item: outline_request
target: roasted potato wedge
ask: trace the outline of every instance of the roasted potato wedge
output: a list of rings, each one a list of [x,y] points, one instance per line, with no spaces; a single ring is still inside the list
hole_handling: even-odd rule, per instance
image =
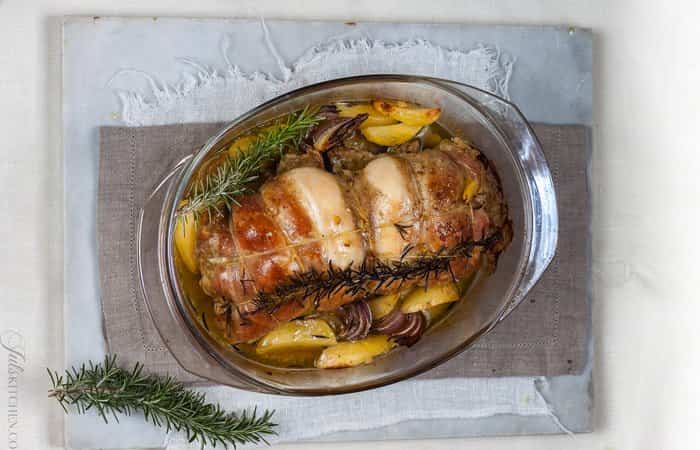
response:
[[[412,106],[404,102],[380,100],[376,100],[371,104],[375,110],[379,111],[400,122],[408,125],[419,126],[425,126],[434,122],[439,118],[441,111],[439,108],[420,108]]]
[[[388,352],[395,344],[385,335],[374,335],[361,340],[349,342],[343,342],[325,349],[316,361],[316,367],[321,368],[347,368],[369,363],[376,357]]]
[[[375,110],[384,115],[389,115],[394,109],[399,108],[408,108],[412,105],[404,101],[398,100],[389,100],[377,99],[372,101],[372,106]]]
[[[280,125],[274,124],[262,128],[258,130],[255,134],[251,134],[240,137],[235,140],[229,147],[227,152],[229,156],[233,157],[237,156],[239,152],[247,150],[260,136],[262,134],[267,133],[276,129]]]
[[[237,350],[248,357],[256,359],[264,363],[276,366],[287,367],[312,367],[316,359],[320,354],[323,348],[283,351],[259,354],[256,350],[256,344],[242,343],[235,346]]]
[[[443,139],[443,137],[432,127],[428,127],[425,132],[423,136],[423,140],[424,148],[432,148],[438,146]]]
[[[401,312],[406,313],[412,313],[428,309],[439,305],[456,301],[460,298],[456,284],[452,282],[444,282],[442,283],[431,283],[427,290],[422,287],[414,288],[405,298],[401,306]]]
[[[393,146],[402,144],[410,140],[419,132],[422,127],[420,126],[414,126],[401,123],[391,125],[377,126],[367,127],[360,130],[367,140],[376,144],[384,146]]]
[[[249,136],[244,136],[237,139],[232,143],[228,149],[228,155],[232,157],[237,156],[239,152],[247,150],[250,146],[256,139],[256,136],[248,135]]]
[[[256,352],[259,354],[265,354],[282,351],[288,352],[323,348],[337,343],[335,335],[332,329],[326,321],[319,319],[308,319],[304,320],[296,320],[282,324],[259,340],[256,346]]]
[[[426,108],[396,108],[388,115],[392,118],[408,125],[421,126],[425,126],[434,123],[439,118],[441,111],[439,108],[428,109]]]
[[[394,294],[386,295],[374,298],[368,301],[367,302],[371,310],[373,320],[376,320],[380,318],[385,316],[394,309],[399,300],[400,296],[398,293]]]
[[[322,350],[322,348],[311,350],[298,350],[274,352],[266,353],[257,355],[261,361],[269,365],[285,367],[312,367],[317,358]]]
[[[367,119],[360,125],[360,129],[372,126],[388,125],[397,123],[397,121],[389,116],[379,112],[369,104],[358,104],[356,105],[338,105],[339,115],[342,117],[354,117],[361,114],[368,114]]]
[[[450,307],[450,303],[444,303],[421,311],[428,321],[428,325],[431,325],[442,318],[446,314]]]
[[[174,232],[174,239],[176,248],[184,264],[189,271],[193,273],[199,273],[198,261],[195,255],[197,228],[196,222],[194,217],[194,213],[190,213],[180,217],[177,220]]]

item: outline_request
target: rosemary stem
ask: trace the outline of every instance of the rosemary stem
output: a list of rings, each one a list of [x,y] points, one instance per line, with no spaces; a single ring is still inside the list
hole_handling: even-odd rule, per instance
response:
[[[118,414],[129,415],[133,412],[140,412],[154,425],[170,430],[183,431],[190,441],[197,441],[203,446],[207,444],[214,446],[220,444],[225,448],[239,444],[266,442],[266,436],[275,434],[272,418],[273,412],[267,410],[260,416],[255,409],[251,414],[244,411],[241,415],[227,412],[219,405],[207,403],[203,394],[188,390],[180,383],[169,377],[142,374],[142,366],[138,363],[130,372],[116,366],[116,357],[106,357],[104,362],[66,371],[64,375],[49,371],[52,387],[48,392],[48,397],[56,399],[67,413],[70,407],[81,415],[94,408],[106,423],[110,414],[118,421]]]
[[[254,141],[245,149],[234,156],[227,155],[213,172],[194,184],[185,200],[184,205],[178,211],[178,217],[183,218],[192,213],[196,219],[202,214],[212,215],[224,208],[231,209],[237,202],[236,198],[247,192],[254,183],[259,180],[261,170],[266,163],[279,159],[284,153],[287,147],[297,145],[302,140],[309,130],[321,120],[316,114],[316,111],[307,108],[297,113],[289,115],[285,121],[258,135]]]

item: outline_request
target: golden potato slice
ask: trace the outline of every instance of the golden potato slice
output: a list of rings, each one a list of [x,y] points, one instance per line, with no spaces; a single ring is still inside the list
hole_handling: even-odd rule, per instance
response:
[[[274,366],[287,367],[306,368],[313,367],[315,361],[322,350],[322,348],[310,350],[297,350],[276,352],[272,352],[258,355],[259,360],[264,363]]]
[[[248,149],[256,140],[260,138],[262,134],[268,133],[277,129],[281,125],[277,124],[273,124],[262,128],[258,129],[252,134],[247,135],[237,138],[229,147],[227,152],[230,157],[235,157],[242,151],[248,150]]]
[[[190,213],[178,218],[175,227],[174,234],[175,246],[183,262],[188,270],[193,273],[198,273],[199,270],[198,261],[195,255],[197,228],[196,222],[194,217],[194,213]]]
[[[429,125],[434,122],[439,118],[441,111],[439,108],[419,108],[400,101],[376,100],[371,103],[374,109],[398,121],[408,125],[421,126]]]
[[[396,100],[389,100],[377,99],[372,101],[372,107],[377,111],[384,115],[389,115],[394,109],[399,108],[409,108],[410,104],[404,101]]]
[[[239,152],[247,150],[250,146],[256,140],[256,136],[248,135],[249,136],[244,136],[237,139],[232,143],[228,149],[228,155],[232,157],[236,157]]]
[[[346,368],[369,363],[376,357],[388,352],[395,344],[385,335],[374,335],[361,340],[349,342],[343,342],[325,349],[316,361],[316,367],[321,368]]]
[[[371,310],[373,320],[376,320],[387,315],[387,314],[393,310],[398,302],[400,296],[397,292],[396,294],[386,295],[374,298],[368,301],[367,302]]]
[[[434,123],[439,118],[441,111],[439,108],[428,109],[426,108],[394,108],[389,114],[390,117],[408,125],[421,126],[425,126]]]
[[[368,104],[346,105],[339,104],[337,105],[340,117],[354,117],[361,114],[368,114],[367,118],[360,126],[361,129],[371,126],[375,126],[388,125],[398,123],[395,119],[381,113]]]
[[[422,127],[420,126],[414,126],[401,123],[396,123],[398,124],[390,125],[367,127],[361,130],[361,131],[365,138],[371,142],[385,146],[392,146],[399,145],[408,141],[414,137],[419,132]]]
[[[456,284],[452,282],[444,282],[442,283],[431,283],[427,290],[422,287],[416,288],[407,295],[401,306],[401,312],[406,313],[411,313],[421,311],[441,304],[453,302],[459,299],[459,295]]]
[[[424,148],[432,148],[438,146],[443,139],[443,136],[440,135],[438,131],[436,131],[433,126],[428,127],[423,136],[423,140]]]
[[[257,353],[256,348],[256,344],[244,343],[236,344],[235,348],[244,355],[248,357],[269,365],[284,367],[313,367],[315,361],[323,349],[322,347],[313,349],[293,350],[288,351],[272,352],[261,354]]]
[[[426,309],[422,311],[428,322],[428,325],[432,325],[439,320],[446,314],[449,309],[451,305],[450,303],[444,303],[439,305]]]
[[[288,322],[282,324],[259,340],[256,346],[256,352],[259,354],[264,354],[281,351],[294,351],[314,349],[329,346],[337,343],[335,335],[333,331],[326,321],[319,319],[307,319]]]

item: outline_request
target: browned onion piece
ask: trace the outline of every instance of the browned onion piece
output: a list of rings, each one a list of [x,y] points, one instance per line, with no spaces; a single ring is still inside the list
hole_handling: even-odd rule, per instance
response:
[[[334,117],[330,117],[317,124],[309,133],[305,141],[306,146],[311,147],[317,151],[323,152],[341,143],[343,139],[351,135],[368,116],[367,114],[361,114],[357,116],[348,118]]]
[[[321,117],[325,119],[335,118],[338,117],[338,111],[339,113],[337,106],[333,105],[323,105],[323,106],[319,108],[317,115],[317,116]]]
[[[369,333],[372,323],[372,315],[370,307],[364,300],[360,300],[345,305],[339,308],[339,316],[343,324],[343,328],[338,337],[347,340],[356,340],[365,338]]]
[[[422,313],[417,312],[405,315],[408,323],[405,328],[393,336],[394,340],[400,345],[404,345],[409,347],[415,344],[421,337],[426,328],[426,320]]]
[[[379,333],[384,334],[391,336],[396,332],[401,329],[404,325],[405,319],[405,315],[401,313],[399,309],[394,309],[389,313],[376,321],[373,326],[373,329]]]
[[[398,309],[394,309],[392,312],[381,318],[374,324],[373,329],[379,333],[387,335],[391,337],[400,345],[411,346],[419,340],[426,328],[426,320],[422,313],[418,312],[416,313],[404,314]]]

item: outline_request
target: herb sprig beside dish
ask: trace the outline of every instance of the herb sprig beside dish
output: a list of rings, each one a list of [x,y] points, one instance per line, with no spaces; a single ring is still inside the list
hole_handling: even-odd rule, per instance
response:
[[[214,172],[195,183],[177,214],[181,218],[194,213],[195,219],[204,213],[210,215],[217,212],[221,212],[221,208],[231,209],[237,202],[236,198],[248,191],[252,183],[259,179],[261,169],[267,162],[279,159],[287,147],[296,148],[309,130],[321,120],[317,115],[316,109],[306,108],[300,112],[289,115],[285,122],[276,125],[263,132],[255,138],[247,148],[242,149],[235,155],[227,155],[221,164],[217,166]]]
[[[119,422],[117,414],[130,415],[134,412],[141,412],[154,426],[184,432],[190,442],[198,441],[203,449],[206,444],[216,447],[219,443],[225,448],[239,444],[267,442],[265,437],[276,434],[271,419],[274,412],[266,410],[261,416],[255,410],[238,415],[226,411],[219,405],[205,402],[204,394],[189,390],[172,378],[143,374],[141,365],[137,363],[131,371],[117,367],[116,356],[108,357],[101,363],[92,363],[67,371],[64,375],[48,370],[52,385],[48,396],[56,399],[67,413],[72,406],[80,415],[94,409],[107,423],[109,415]]]

